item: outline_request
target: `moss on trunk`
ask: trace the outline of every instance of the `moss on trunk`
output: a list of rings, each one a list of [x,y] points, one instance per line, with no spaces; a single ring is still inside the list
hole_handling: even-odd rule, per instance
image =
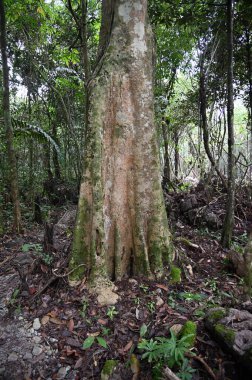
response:
[[[98,76],[90,82],[90,104],[84,164],[84,173],[80,191],[79,208],[75,230],[70,269],[74,269],[83,262],[86,267],[79,268],[72,272],[72,280],[81,277],[85,270],[94,280],[97,276],[115,280],[125,276],[142,275],[149,277],[160,277],[171,256],[172,248],[162,191],[156,134],[154,122],[152,76],[152,32],[148,21],[146,0],[119,0],[115,5],[109,45],[97,67]]]

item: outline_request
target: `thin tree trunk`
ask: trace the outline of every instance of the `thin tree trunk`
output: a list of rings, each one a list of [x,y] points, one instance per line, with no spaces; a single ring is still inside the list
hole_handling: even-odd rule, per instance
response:
[[[3,111],[4,123],[6,131],[7,151],[8,155],[9,167],[9,177],[10,181],[11,195],[13,206],[13,230],[18,233],[21,231],[21,215],[19,197],[17,168],[15,152],[13,144],[13,131],[11,122],[10,105],[9,77],[9,71],[7,57],[6,32],[6,25],[5,16],[4,1],[0,0],[0,21],[1,43],[2,70],[3,72]]]
[[[228,137],[228,189],[226,211],[222,234],[222,245],[226,248],[230,248],[233,231],[234,219],[235,190],[235,170],[234,147],[234,127],[233,123],[234,113],[233,90],[233,26],[234,4],[234,0],[228,0],[227,5],[227,38],[228,58],[227,81],[227,115]]]
[[[174,133],[174,164],[175,176],[176,180],[178,179],[179,165],[179,135],[177,130],[175,130]]]
[[[53,160],[55,176],[56,179],[60,180],[61,176],[60,163],[59,165],[58,155],[55,149],[53,149]],[[54,141],[58,144],[57,128],[56,121],[52,121],[52,134]]]
[[[162,121],[162,130],[164,146],[164,161],[163,180],[163,184],[165,185],[169,185],[171,181],[171,174],[169,158],[168,145],[168,132],[169,120],[167,119]]]
[[[246,41],[247,61],[247,71],[248,75],[249,93],[249,113],[248,111],[249,118],[248,123],[249,121],[250,141],[250,158],[249,156],[250,162],[250,167],[249,171],[250,177],[250,182],[252,179],[252,62],[251,47],[250,36],[250,32],[248,28],[246,28],[245,33],[246,37]]]
[[[227,189],[227,185],[224,177],[218,168],[210,149],[209,144],[209,136],[208,129],[207,114],[206,109],[207,111],[206,91],[205,82],[204,63],[204,59],[202,54],[200,65],[200,107],[201,125],[203,133],[203,140],[205,151],[210,162],[212,166],[221,180],[224,188]]]
[[[104,0],[103,5],[103,19],[101,29],[102,40],[99,51],[99,61],[96,68],[96,77],[90,83],[90,98],[89,121],[86,140],[83,180],[81,184],[77,220],[75,230],[70,268],[76,269],[71,275],[72,280],[80,278],[87,272],[95,283],[99,278],[113,280],[132,275],[159,276],[163,273],[163,266],[169,259],[172,247],[160,180],[160,168],[154,119],[152,49],[152,33],[147,14],[147,0],[118,0],[114,2]]]

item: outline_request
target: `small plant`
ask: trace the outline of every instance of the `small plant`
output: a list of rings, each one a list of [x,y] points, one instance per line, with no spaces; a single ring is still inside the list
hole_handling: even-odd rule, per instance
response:
[[[155,311],[155,302],[154,301],[150,301],[147,303],[147,307],[150,313],[154,313]]]
[[[43,252],[43,248],[41,244],[35,243],[24,243],[22,247],[22,252],[26,253],[30,251],[34,251],[46,265],[50,266],[52,263],[54,259],[52,255],[48,253]]]
[[[21,306],[19,301],[18,300],[18,296],[20,292],[20,291],[17,287],[13,292],[9,301],[9,305],[13,307],[14,308],[16,313],[19,314],[21,313]]]
[[[17,287],[13,292],[9,301],[9,303],[12,307],[13,306],[17,303],[17,298],[20,292],[20,291]]]
[[[141,290],[143,290],[144,293],[147,293],[149,291],[149,287],[143,284],[142,284],[139,286]]]
[[[207,297],[203,294],[197,293],[184,292],[179,293],[179,295],[180,298],[190,302],[193,301],[200,301],[205,298]]]
[[[40,256],[41,260],[47,265],[50,266],[52,263],[54,259],[52,255],[51,254],[42,252],[39,256]]]
[[[36,252],[39,253],[37,252],[42,252],[43,250],[43,248],[41,244],[35,243],[27,243],[23,244],[22,248],[22,252],[26,253],[27,252],[31,251],[31,250]]]
[[[192,378],[192,376],[195,371],[196,370],[191,367],[187,358],[184,358],[183,362],[182,363],[181,367],[177,375],[181,380],[191,380]]]
[[[80,312],[80,314],[83,319],[86,318],[86,314],[89,304],[87,300],[83,300],[82,303],[82,308]]]
[[[218,284],[216,280],[217,280],[217,278],[214,278],[210,279],[205,282],[205,286],[210,288],[213,292],[216,292],[218,289]]]
[[[134,300],[135,305],[138,306],[139,306],[141,302],[140,297],[136,297]]]
[[[111,329],[104,327],[102,327],[102,335],[105,336],[109,336],[111,332]]]
[[[118,313],[118,310],[117,312],[115,306],[110,306],[107,311],[107,312],[106,316],[107,315],[112,322],[114,318]]]
[[[101,346],[104,348],[108,348],[108,346],[106,340],[104,338],[97,336],[88,336],[83,343],[82,348],[85,350],[89,348],[96,342]]]
[[[175,308],[176,306],[176,301],[174,293],[171,292],[168,297],[168,304],[171,308]]]
[[[170,329],[171,338],[159,337],[155,337],[157,338],[148,340],[143,338],[138,344],[138,348],[144,351],[142,358],[153,364],[159,373],[161,368],[165,365],[167,365],[171,368],[175,367],[180,370],[184,380],[188,380],[192,378],[190,376],[193,371],[186,360],[185,356],[186,352],[190,350],[191,344],[190,340],[194,335],[192,334],[186,335],[179,338],[176,336],[174,332]]]

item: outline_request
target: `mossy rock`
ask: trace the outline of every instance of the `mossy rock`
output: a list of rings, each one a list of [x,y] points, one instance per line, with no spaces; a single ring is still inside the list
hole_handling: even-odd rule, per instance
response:
[[[107,360],[104,365],[101,374],[101,380],[109,380],[110,376],[113,374],[114,370],[116,367],[119,361],[111,359],[113,360]]]
[[[194,346],[196,338],[197,330],[197,326],[195,322],[191,321],[188,320],[184,325],[180,333],[180,336],[181,338],[187,336],[189,337],[186,340],[186,342],[188,342],[190,348],[192,348]]]
[[[209,309],[205,321],[206,327],[212,335],[215,340],[226,350],[233,355],[237,362],[243,365],[252,373],[252,314],[245,310],[218,308]]]
[[[227,313],[227,310],[225,308],[219,307],[215,307],[217,308],[210,308],[207,312],[207,318],[210,322],[215,323],[216,323],[222,319],[222,318],[226,317]]]

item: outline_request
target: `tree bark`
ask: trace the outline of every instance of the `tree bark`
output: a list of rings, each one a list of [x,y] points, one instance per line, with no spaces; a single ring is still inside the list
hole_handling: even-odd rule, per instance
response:
[[[163,179],[163,184],[164,186],[168,186],[170,184],[171,180],[171,174],[169,157],[168,144],[168,127],[170,122],[169,121],[167,118],[164,118],[161,123],[162,127],[163,140],[164,144],[164,160]]]
[[[174,169],[175,179],[178,180],[179,166],[179,161],[180,157],[179,152],[179,134],[177,130],[178,129],[175,129],[174,134]]]
[[[2,63],[3,79],[3,115],[6,134],[7,149],[9,168],[9,177],[10,183],[11,195],[13,206],[13,230],[18,233],[20,232],[21,228],[21,215],[19,198],[17,169],[15,152],[13,144],[13,131],[11,122],[10,105],[9,75],[9,71],[7,57],[6,30],[5,10],[4,5],[4,1],[0,0],[0,38]]]
[[[200,107],[201,125],[203,133],[203,140],[205,151],[210,162],[212,166],[221,180],[223,186],[227,191],[227,186],[226,181],[224,177],[220,171],[215,161],[210,149],[209,144],[208,122],[207,119],[207,110],[206,89],[205,81],[204,64],[204,59],[202,54],[200,65]]]
[[[252,64],[251,45],[250,38],[251,34],[250,31],[248,27],[246,27],[245,32],[246,38],[246,42],[247,62],[248,84],[249,86],[248,92],[249,98],[249,110],[248,115],[249,113],[249,119],[250,141],[250,166],[249,170],[250,178],[250,182],[252,179]]]
[[[234,4],[234,0],[228,0],[227,5],[227,43],[228,57],[227,80],[227,115],[228,137],[228,189],[226,211],[222,234],[222,239],[221,239],[223,247],[230,249],[233,230],[234,220],[235,187],[235,176],[234,139],[234,127],[233,123],[234,115],[233,88],[233,26]]]
[[[99,51],[99,61],[95,70],[96,76],[90,83],[90,104],[84,164],[84,172],[80,192],[79,204],[70,265],[71,269],[77,268],[71,277],[73,279],[81,278],[85,271],[90,274],[90,281],[100,278],[113,280],[132,275],[144,275],[150,277],[161,276],[164,266],[169,260],[172,249],[161,185],[161,179],[154,119],[152,71],[152,33],[147,14],[147,0],[119,0],[115,1],[103,1],[103,19],[101,29],[102,38]],[[85,267],[79,267],[84,263]]]

